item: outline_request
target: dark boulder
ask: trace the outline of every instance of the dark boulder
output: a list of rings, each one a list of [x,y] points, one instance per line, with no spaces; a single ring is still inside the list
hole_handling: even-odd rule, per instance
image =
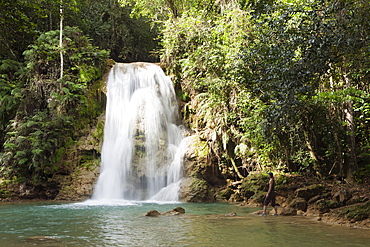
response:
[[[155,217],[161,215],[161,213],[160,213],[156,210],[152,210],[148,211],[145,215],[146,216]]]
[[[318,185],[313,185],[301,188],[298,188],[295,192],[296,197],[300,197],[305,199],[307,201],[323,192],[325,188],[325,186],[320,184],[316,184]]]
[[[308,205],[305,199],[303,198],[298,197],[294,199],[293,200],[290,204],[289,207],[297,210],[306,211],[308,206]]]
[[[297,210],[292,208],[282,208],[281,213],[280,211],[279,215],[286,216],[296,216],[297,214]]]
[[[185,209],[181,207],[177,207],[169,211],[161,213],[156,210],[151,210],[146,213],[145,216],[149,216],[154,217],[162,215],[162,216],[169,215],[178,215],[183,214],[185,213]]]

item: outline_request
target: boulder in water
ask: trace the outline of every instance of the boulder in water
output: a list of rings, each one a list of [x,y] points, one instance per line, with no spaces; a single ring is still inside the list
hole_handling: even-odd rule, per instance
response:
[[[145,216],[149,216],[154,217],[161,215],[178,215],[183,214],[185,213],[185,209],[181,207],[177,207],[169,211],[162,213],[161,213],[156,210],[151,210],[146,213]]]
[[[156,210],[152,210],[148,211],[145,215],[146,216],[155,217],[161,215],[161,213],[160,213]]]
[[[296,216],[297,214],[297,210],[292,208],[283,208],[280,213],[280,215],[285,216]]]
[[[238,215],[234,212],[232,212],[228,214],[225,214],[226,217],[234,217]]]
[[[162,213],[162,215],[178,215],[183,214],[185,213],[185,209],[181,207],[177,207],[172,210]]]

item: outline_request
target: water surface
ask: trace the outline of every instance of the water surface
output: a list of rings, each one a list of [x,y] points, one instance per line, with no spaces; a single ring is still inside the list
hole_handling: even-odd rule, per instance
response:
[[[307,246],[369,246],[370,238],[369,230],[328,225],[305,217],[268,216],[264,217],[253,215],[254,208],[239,207],[233,204],[213,203],[181,203],[165,204],[119,201],[105,205],[101,205],[91,202],[87,203],[8,203],[0,205],[0,246],[144,246],[282,246],[286,247]],[[175,216],[147,217],[143,215],[153,208],[161,212],[168,211],[178,206],[183,207],[186,211],[185,215]],[[238,217],[225,217],[229,212],[236,212]]]

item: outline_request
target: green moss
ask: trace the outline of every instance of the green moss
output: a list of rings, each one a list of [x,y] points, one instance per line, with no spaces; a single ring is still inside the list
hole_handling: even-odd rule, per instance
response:
[[[210,151],[210,149],[207,142],[205,141],[203,141],[198,138],[194,138],[193,143],[194,152],[197,157],[201,159],[202,158],[206,158],[208,155]]]
[[[92,160],[88,162],[83,163],[82,166],[83,167],[87,169],[85,170],[92,171],[99,165],[99,162],[100,164],[99,160],[93,159],[95,160]]]
[[[200,191],[208,189],[208,185],[206,181],[205,180],[197,179],[192,179],[192,181],[190,185],[190,190],[193,191]]]
[[[181,91],[179,90],[176,92],[178,97],[181,101],[188,102],[190,99],[189,95],[185,92],[181,90]]]
[[[334,200],[319,199],[314,205],[314,207],[322,213],[329,212],[331,208],[332,209],[337,208],[341,206],[340,203]]]
[[[234,192],[231,188],[227,188],[223,190],[217,192],[216,195],[217,200],[229,200],[232,194],[234,194]]]
[[[55,164],[59,164],[61,161],[65,153],[65,148],[63,147],[61,147],[57,149],[53,157],[52,158],[52,162]]]
[[[341,216],[345,216],[348,220],[355,221],[361,221],[365,219],[370,218],[370,201],[367,202],[362,204],[352,206],[342,210],[340,213]]]
[[[291,183],[292,180],[291,177],[289,177],[283,174],[279,174],[276,178],[275,181],[276,179],[276,187],[283,186],[287,184]]]
[[[0,198],[6,198],[11,196],[9,191],[7,190],[0,190]]]
[[[246,193],[250,191],[257,193],[257,192],[262,191],[267,191],[268,182],[269,180],[268,175],[261,173],[257,173],[255,174],[250,174],[248,177],[243,179],[241,187],[242,188],[242,192]]]

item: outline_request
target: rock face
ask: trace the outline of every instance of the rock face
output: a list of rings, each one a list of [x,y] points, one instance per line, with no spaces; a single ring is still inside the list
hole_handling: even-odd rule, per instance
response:
[[[103,114],[98,120],[97,125],[90,130],[86,131],[86,136],[81,137],[77,145],[73,146],[64,161],[66,164],[70,164],[70,168],[65,173],[58,176],[57,178],[60,185],[60,189],[55,199],[58,200],[63,200],[78,201],[88,199],[92,195],[94,186],[99,175],[100,163],[100,156],[103,137],[104,119],[105,119]]]
[[[36,186],[27,182],[27,181],[21,184],[10,184],[0,190],[7,190],[12,194],[10,199],[37,199],[58,200],[79,201],[87,199],[92,195],[93,187],[94,186],[99,173],[99,165],[100,151],[102,140],[103,122],[105,117],[101,116],[98,121],[96,126],[91,129],[86,129],[84,134],[76,144],[72,145],[66,150],[62,161],[58,168],[57,174],[49,181],[47,183]],[[8,198],[2,199],[0,195],[0,201]]]
[[[204,180],[196,178],[184,178],[181,183],[180,196],[179,196],[181,201],[190,202],[211,202],[215,201],[214,196],[214,194],[211,189],[208,183]]]
[[[208,142],[197,135],[189,136],[189,140],[184,159],[185,179],[182,180],[180,188],[180,200],[186,202],[210,202],[215,201],[214,186],[225,183],[225,181],[222,177],[217,167],[209,161],[210,148]]]

